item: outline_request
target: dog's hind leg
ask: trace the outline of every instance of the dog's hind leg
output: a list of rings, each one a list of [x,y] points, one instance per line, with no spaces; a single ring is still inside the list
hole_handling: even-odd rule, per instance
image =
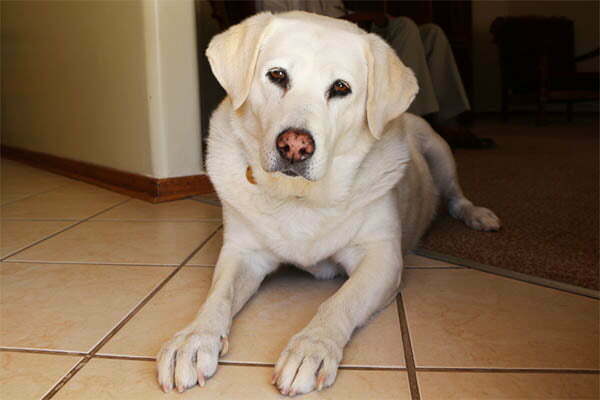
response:
[[[416,129],[419,147],[428,164],[435,184],[440,194],[447,202],[448,210],[453,217],[463,221],[468,226],[474,229],[484,231],[498,231],[501,225],[500,220],[492,211],[486,208],[476,206],[464,196],[458,180],[454,158],[446,141],[433,130],[426,121],[420,118],[415,118],[414,125]]]

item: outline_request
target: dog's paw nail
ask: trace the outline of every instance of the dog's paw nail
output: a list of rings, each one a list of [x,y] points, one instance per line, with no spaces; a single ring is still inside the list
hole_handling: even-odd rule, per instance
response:
[[[272,377],[271,384],[275,384],[277,381],[279,377],[278,374],[274,373]]]
[[[317,391],[321,391],[323,388],[323,387],[325,380],[326,379],[324,375],[320,375],[317,380]]]
[[[296,391],[295,390],[291,390],[288,395],[291,397],[295,396],[296,395]]]
[[[171,386],[167,384],[163,384],[162,387],[163,392],[165,393],[169,393],[171,390]]]
[[[228,336],[222,336],[221,339],[221,347],[220,356],[222,356],[226,355],[229,349],[229,345]]]
[[[204,387],[206,383],[206,381],[204,376],[201,372],[199,375],[198,373],[198,384],[200,387]]]
[[[177,390],[179,393],[183,393],[185,391],[185,387],[181,386],[177,386]]]

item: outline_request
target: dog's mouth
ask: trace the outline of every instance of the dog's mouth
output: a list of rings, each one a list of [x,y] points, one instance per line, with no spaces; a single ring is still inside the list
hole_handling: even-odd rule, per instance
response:
[[[289,177],[296,178],[301,177],[305,179],[310,180],[308,176],[308,167],[306,162],[294,163],[285,162],[280,162],[280,163],[275,171],[283,174]]]
[[[266,172],[277,173],[277,172],[291,178],[299,178],[301,177],[307,180],[311,181],[309,164],[310,160],[305,160],[297,162],[290,162],[279,157],[274,164],[265,169]]]
[[[296,177],[300,175],[296,172],[290,169],[286,169],[288,170],[280,171],[284,174],[291,177]]]

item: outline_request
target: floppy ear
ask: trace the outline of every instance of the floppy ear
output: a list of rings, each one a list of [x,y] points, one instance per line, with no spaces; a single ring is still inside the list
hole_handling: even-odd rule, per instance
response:
[[[402,63],[394,51],[385,41],[375,34],[367,34],[368,45],[367,50],[368,72],[367,97],[367,121],[369,129],[375,138],[379,139],[383,133],[385,126],[392,120],[408,109],[418,91],[418,84],[413,71]]]
[[[210,42],[206,52],[213,73],[232,101],[234,110],[238,109],[245,101],[248,95],[261,43],[273,16],[269,11],[249,17],[240,23],[217,35]]]

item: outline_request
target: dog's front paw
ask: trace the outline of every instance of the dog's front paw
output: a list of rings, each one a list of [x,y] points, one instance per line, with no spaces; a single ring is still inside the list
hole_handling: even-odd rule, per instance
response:
[[[342,357],[343,348],[324,335],[314,332],[301,332],[292,338],[286,348],[280,356],[275,368],[272,383],[276,385],[282,394],[292,396],[331,386],[335,380],[339,363]]]
[[[501,225],[500,219],[496,216],[494,212],[486,208],[473,206],[469,210],[465,212],[464,218],[464,222],[470,227],[477,230],[482,231],[497,231],[500,229]]]
[[[206,379],[215,374],[217,368],[219,355],[224,355],[228,349],[227,337],[201,331],[187,329],[180,332],[163,345],[157,356],[158,381],[164,392],[169,392],[175,387],[179,393],[197,384],[204,386]]]

